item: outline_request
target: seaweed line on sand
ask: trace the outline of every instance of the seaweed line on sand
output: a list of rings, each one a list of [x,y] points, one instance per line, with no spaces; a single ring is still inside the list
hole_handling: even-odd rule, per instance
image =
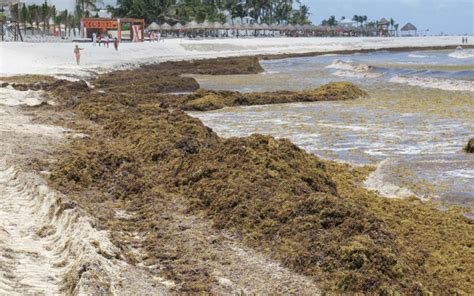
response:
[[[70,141],[58,156],[57,162],[51,165],[50,185],[75,198],[78,203],[98,218],[100,226],[111,231],[114,243],[120,247],[129,262],[147,266],[150,271],[173,280],[179,292],[211,292],[228,281],[218,279],[203,262],[211,261],[215,254],[202,251],[189,256],[189,236],[182,235],[180,241],[172,235],[194,230],[187,225],[178,226],[168,221],[178,217],[171,214],[175,210],[212,221],[215,229],[229,232],[248,247],[270,256],[295,272],[313,279],[326,291],[392,294],[429,294],[440,290],[450,294],[467,294],[474,289],[471,279],[474,273],[472,263],[473,221],[465,218],[455,209],[441,212],[415,198],[400,200],[383,198],[363,188],[362,183],[369,173],[368,168],[356,168],[330,161],[325,161],[307,153],[288,141],[259,135],[242,138],[222,139],[196,119],[178,109],[196,99],[195,95],[168,95],[157,93],[157,88],[169,90],[159,65],[134,71],[111,73],[96,79],[94,90],[84,89],[72,93],[50,92],[61,105],[54,107],[59,111],[71,111],[91,124],[78,126],[90,136]],[[183,73],[207,72],[218,73],[221,65],[227,71],[228,59],[200,62],[198,66],[182,62],[162,66],[182,78]],[[124,82],[125,78],[138,87],[131,89]],[[112,210],[118,208],[126,212],[116,216]],[[141,257],[133,250],[133,246],[139,246]],[[250,69],[235,67],[235,72]],[[184,91],[173,84],[174,91]],[[138,242],[133,234],[141,234]]]

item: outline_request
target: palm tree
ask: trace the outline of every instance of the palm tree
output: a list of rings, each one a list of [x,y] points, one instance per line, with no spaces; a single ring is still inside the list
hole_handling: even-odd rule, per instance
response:
[[[21,10],[21,21],[22,21],[25,33],[26,36],[27,21],[28,22],[29,20],[29,14],[28,9],[25,3],[23,3]]]
[[[45,33],[47,24],[47,22],[49,27],[49,12],[50,14],[48,3],[47,5],[47,0],[45,0],[45,2],[41,5],[40,12],[40,16],[43,23],[43,34]]]
[[[101,4],[104,3],[100,0],[76,0],[76,5],[79,5],[84,15],[87,15],[87,11],[89,11],[89,9],[97,9],[97,4]],[[120,1],[120,0],[118,0],[117,3],[118,6]],[[133,0],[130,2],[139,2],[137,1],[133,1]]]

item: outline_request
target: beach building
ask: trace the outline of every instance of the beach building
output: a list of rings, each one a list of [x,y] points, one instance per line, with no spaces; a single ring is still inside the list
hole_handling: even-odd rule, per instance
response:
[[[417,32],[417,28],[411,23],[407,23],[406,25],[401,28],[402,37],[403,36],[416,36]]]
[[[389,36],[389,27],[390,23],[387,19],[383,18],[377,23],[377,29],[378,35],[382,37],[383,36]]]
[[[81,36],[85,38],[92,38],[93,33],[100,34],[109,34],[113,38],[117,37],[120,40],[128,40],[133,42],[144,41],[144,35],[145,23],[144,19],[126,18],[83,18],[81,21]]]
[[[17,22],[18,17],[17,13],[13,13],[13,9],[14,5],[18,5],[20,0],[0,0],[0,40],[3,41],[20,41],[18,40],[24,41],[20,30],[18,20]]]

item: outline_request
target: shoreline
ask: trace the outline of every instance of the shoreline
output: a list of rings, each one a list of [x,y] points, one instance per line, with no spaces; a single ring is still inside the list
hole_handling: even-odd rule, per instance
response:
[[[80,66],[76,66],[73,62],[72,49],[73,43],[37,43],[33,44],[23,43],[2,43],[0,47],[0,53],[3,57],[0,76],[12,76],[16,74],[37,74],[63,76],[72,78],[85,77],[122,69],[128,69],[170,61],[181,61],[200,60],[212,58],[237,57],[247,57],[256,56],[263,59],[276,59],[290,57],[299,57],[329,54],[346,54],[381,51],[387,50],[394,51],[421,50],[451,50],[460,45],[459,38],[455,36],[439,37],[430,37],[380,38],[376,37],[366,38],[359,37],[344,38],[303,38],[299,39],[283,38],[267,38],[218,40],[167,40],[161,44],[149,43],[131,43],[123,44],[116,53],[113,49],[107,49],[86,44]],[[22,60],[16,59],[17,55],[22,55]],[[465,48],[474,48],[472,44]],[[411,45],[418,42],[418,46]],[[41,56],[42,60],[35,57]]]

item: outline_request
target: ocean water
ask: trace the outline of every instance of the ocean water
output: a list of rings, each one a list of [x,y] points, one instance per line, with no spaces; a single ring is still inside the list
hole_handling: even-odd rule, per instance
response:
[[[386,52],[346,55],[332,55],[265,61],[261,62],[266,72],[256,75],[196,76],[203,88],[249,91],[299,90],[314,87],[332,81],[351,81],[368,91],[370,97],[350,101],[320,102],[240,107],[234,107],[208,112],[195,112],[191,113],[224,137],[249,135],[255,133],[270,135],[280,138],[287,138],[302,148],[323,158],[346,162],[356,165],[377,165],[377,170],[370,176],[365,185],[387,197],[401,197],[416,194],[419,198],[436,200],[468,207],[471,213],[474,206],[474,155],[465,153],[462,149],[470,138],[474,137],[474,51],[470,50],[454,51],[429,51],[394,53]]]

